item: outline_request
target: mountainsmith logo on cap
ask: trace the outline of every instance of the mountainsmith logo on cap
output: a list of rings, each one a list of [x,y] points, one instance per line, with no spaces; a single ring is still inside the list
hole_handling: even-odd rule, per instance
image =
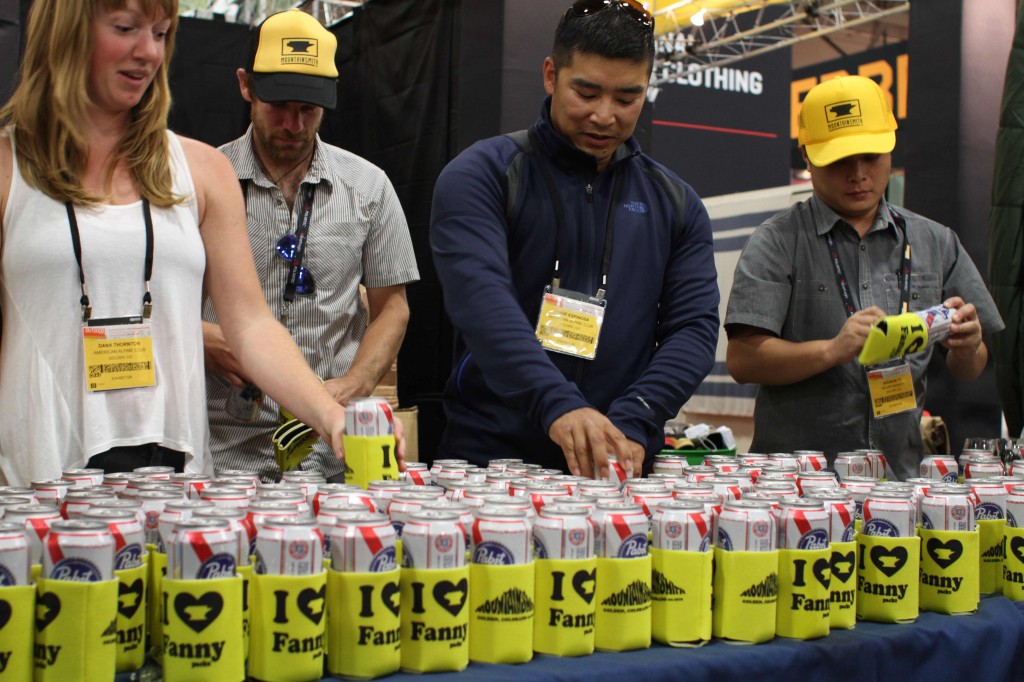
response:
[[[863,125],[859,100],[847,100],[845,101],[835,102],[825,106],[826,119],[829,131],[832,132],[841,128]]]
[[[318,62],[318,40],[314,38],[287,38],[282,39],[281,64],[303,64],[316,67]]]

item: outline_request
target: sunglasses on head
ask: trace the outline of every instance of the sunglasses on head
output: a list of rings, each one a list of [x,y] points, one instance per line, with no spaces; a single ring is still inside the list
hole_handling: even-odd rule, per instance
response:
[[[625,12],[645,26],[652,26],[654,22],[652,15],[638,0],[579,0],[570,7],[570,11],[577,16],[590,16],[601,12],[611,7],[615,7]]]
[[[276,243],[276,250],[279,256],[286,261],[291,262],[295,255],[297,244],[297,239],[295,234],[289,233],[282,236]],[[304,266],[299,268],[296,280],[296,286],[295,293],[298,295],[313,295],[315,292],[315,281],[310,271]]]

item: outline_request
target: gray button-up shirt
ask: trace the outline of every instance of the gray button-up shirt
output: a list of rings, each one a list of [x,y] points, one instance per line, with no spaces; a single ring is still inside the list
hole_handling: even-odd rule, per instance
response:
[[[733,324],[762,328],[788,341],[801,342],[834,338],[847,319],[825,236],[831,230],[857,309],[878,306],[889,314],[900,313],[899,271],[904,236],[883,199],[875,222],[864,238],[815,196],[767,220],[753,233],[738,261],[724,325],[728,333]],[[915,477],[923,449],[919,425],[926,389],[926,370],[935,347],[930,345],[926,351],[907,356],[917,397],[917,410],[879,419],[873,418],[865,369],[854,361],[788,386],[759,386],[755,404],[752,451],[766,453],[810,449],[825,451],[831,461],[836,453],[867,447],[883,450],[897,478]],[[952,230],[899,207],[906,224],[906,237],[911,246],[911,279],[909,309],[915,311],[941,304],[947,297],[958,296],[975,305],[986,335],[1002,330],[1005,326],[978,271]]]

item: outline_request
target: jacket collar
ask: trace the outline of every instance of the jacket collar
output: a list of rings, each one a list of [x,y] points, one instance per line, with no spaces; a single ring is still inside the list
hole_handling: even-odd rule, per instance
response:
[[[584,172],[593,174],[597,173],[597,158],[577,148],[563,135],[555,129],[550,117],[551,95],[544,99],[540,116],[534,124],[532,130],[543,149],[556,165],[566,170]],[[634,135],[616,149],[606,171],[641,153],[640,146]]]

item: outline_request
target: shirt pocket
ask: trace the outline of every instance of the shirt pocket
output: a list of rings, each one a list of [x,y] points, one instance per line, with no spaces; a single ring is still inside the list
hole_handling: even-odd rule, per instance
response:
[[[941,282],[940,278],[936,273],[930,272],[911,272],[909,311],[921,310],[940,305],[943,300]],[[899,313],[901,304],[899,280],[895,274],[887,274],[883,279],[885,288],[887,311]]]
[[[787,324],[783,334],[784,338],[799,342],[833,337],[842,327],[846,319],[845,308],[835,281],[817,280],[804,280],[796,279],[791,311],[788,317],[791,323]]]

